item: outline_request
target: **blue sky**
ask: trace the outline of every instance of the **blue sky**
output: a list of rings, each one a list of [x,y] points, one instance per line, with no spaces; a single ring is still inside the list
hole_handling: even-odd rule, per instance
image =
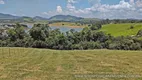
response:
[[[32,16],[30,17],[36,16],[49,17],[60,14],[67,15],[71,15],[83,17],[87,17],[102,18],[142,18],[142,0],[0,0],[0,13],[4,13],[11,14],[19,16]]]

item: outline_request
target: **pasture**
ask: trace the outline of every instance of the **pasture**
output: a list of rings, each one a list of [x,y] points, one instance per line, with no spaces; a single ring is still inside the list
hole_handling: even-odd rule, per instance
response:
[[[129,36],[136,35],[139,30],[142,29],[142,23],[122,23],[120,24],[111,24],[103,25],[102,29],[99,31],[101,31],[111,34],[111,35],[116,37],[117,36]],[[130,25],[131,26],[135,27],[132,29],[130,29]]]
[[[28,48],[0,48],[0,80],[141,80],[142,78],[137,76],[132,78],[131,76],[127,77],[92,77],[94,76],[86,77],[81,77],[81,75],[114,75],[112,74],[119,75],[117,74],[124,75],[132,75],[130,74],[137,75],[142,75],[142,51],[130,51],[100,50],[81,50],[83,51],[77,50],[72,51],[60,50],[38,49]]]

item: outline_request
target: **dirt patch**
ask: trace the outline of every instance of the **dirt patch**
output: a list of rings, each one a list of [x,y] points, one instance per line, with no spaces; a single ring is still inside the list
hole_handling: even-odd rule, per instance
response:
[[[0,70],[4,70],[4,67],[0,66]]]
[[[61,66],[57,66],[56,71],[59,72],[64,71],[64,70]]]
[[[7,78],[7,76],[8,75],[4,74],[0,76],[0,80],[1,79]]]

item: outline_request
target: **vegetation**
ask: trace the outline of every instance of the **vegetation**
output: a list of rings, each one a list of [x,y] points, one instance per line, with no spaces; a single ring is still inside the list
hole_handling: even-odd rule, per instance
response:
[[[79,28],[88,27],[88,25],[86,24],[82,24],[75,22],[77,23],[73,22],[52,22],[54,23],[50,23],[49,26],[60,26],[58,27],[62,26],[74,28]]]
[[[16,24],[14,28],[7,30],[7,35],[0,34],[0,39],[1,37],[0,44],[1,42],[0,46],[5,47],[25,47],[44,48],[52,49],[65,50],[73,50],[77,49],[81,50],[94,49],[108,49],[127,50],[141,50],[142,48],[142,40],[140,40],[141,34],[141,30],[138,31],[136,35],[132,36],[125,36],[127,37],[122,36],[118,37],[114,37],[101,31],[97,31],[102,28],[101,24],[93,24],[88,27],[83,28],[83,30],[79,32],[78,32],[73,29],[70,30],[65,33],[63,33],[58,29],[53,30],[47,25],[49,24],[35,24],[27,33],[20,24]],[[134,29],[137,29],[137,26],[135,26]],[[127,28],[130,29],[130,26]]]
[[[123,23],[119,24],[109,24],[103,25],[103,27],[99,30],[109,34],[111,34],[111,35],[116,37],[119,36],[129,36],[134,35],[132,36],[137,35],[137,33],[141,28],[142,30],[142,24],[140,23]]]
[[[141,75],[142,70],[141,67],[142,67],[141,60],[142,60],[141,56],[142,56],[141,51],[120,51],[112,50],[114,51],[108,50],[94,50],[80,51],[78,50],[74,51],[70,51],[58,50],[60,51],[54,50],[35,49],[27,48],[0,48],[0,79],[3,80],[50,80],[54,80],[58,79],[59,80],[82,80],[99,79],[95,77],[75,77],[75,75],[88,75],[86,74],[95,75],[100,75],[98,74],[107,75],[112,75],[116,74],[121,75],[131,75],[129,74],[137,75]],[[111,77],[108,77],[104,78],[100,78],[103,80],[119,80],[117,79],[126,80],[141,80],[142,78],[142,77],[136,77],[132,78],[120,77],[122,78],[117,77],[109,78]]]

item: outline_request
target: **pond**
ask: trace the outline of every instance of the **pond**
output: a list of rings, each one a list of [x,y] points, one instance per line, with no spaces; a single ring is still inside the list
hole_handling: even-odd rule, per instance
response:
[[[60,31],[64,33],[72,29],[74,29],[76,31],[80,31],[84,28],[74,28],[66,26],[51,26],[49,27],[53,30],[56,29],[60,29]],[[28,28],[31,29],[33,25],[31,24],[27,24]]]
[[[60,29],[60,31],[64,33],[72,29],[74,29],[76,31],[80,31],[84,28],[73,28],[66,26],[68,27],[62,26],[59,27],[55,26],[51,26],[51,27],[52,30],[56,29]]]

